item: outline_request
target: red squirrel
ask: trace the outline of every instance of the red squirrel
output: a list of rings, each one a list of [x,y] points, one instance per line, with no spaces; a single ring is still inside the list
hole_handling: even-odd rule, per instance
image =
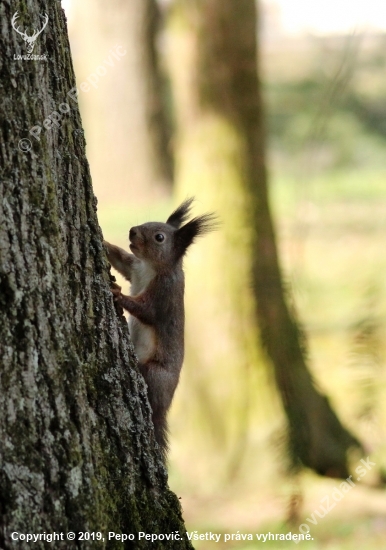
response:
[[[129,329],[134,348],[139,361],[139,368],[147,384],[148,397],[151,407],[156,440],[160,447],[164,460],[168,449],[166,416],[178,383],[184,355],[184,285],[183,258],[187,250],[196,238],[215,229],[215,215],[211,213],[196,217],[188,221],[193,198],[188,198],[169,217],[166,222],[150,222],[131,228],[129,234],[131,254],[116,246],[104,241],[108,259],[112,266],[131,283],[131,296],[123,295],[117,284],[112,289],[114,299],[119,305],[130,313],[129,322]]]

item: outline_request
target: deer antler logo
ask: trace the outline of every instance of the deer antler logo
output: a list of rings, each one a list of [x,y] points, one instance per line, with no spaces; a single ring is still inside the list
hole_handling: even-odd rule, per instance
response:
[[[45,20],[42,28],[38,31],[34,29],[34,32],[32,36],[30,36],[25,32],[20,31],[15,25],[18,17],[18,12],[15,12],[12,19],[12,26],[17,33],[21,35],[23,39],[27,44],[27,52],[32,53],[34,48],[35,42],[38,37],[42,32],[45,28],[47,24],[49,19],[47,14],[45,14]]]

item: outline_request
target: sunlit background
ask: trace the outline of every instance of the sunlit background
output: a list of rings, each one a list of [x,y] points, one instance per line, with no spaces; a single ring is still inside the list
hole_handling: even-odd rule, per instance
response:
[[[357,27],[374,31],[384,30],[386,26],[386,12],[382,0],[357,1],[353,2],[349,0],[316,0],[312,2],[305,0],[263,0],[262,5],[267,14],[276,14],[276,22],[284,34],[302,34],[306,33],[325,34],[348,32]],[[69,17],[71,17],[71,0],[62,0],[62,5]],[[171,0],[161,0],[161,4],[168,4]]]
[[[386,28],[386,14],[382,0],[356,1],[345,0],[318,0],[311,2],[304,0],[264,0],[263,5],[269,11],[276,11],[281,28],[284,33],[293,34],[313,33],[317,34],[346,33],[355,28],[377,31]]]
[[[314,515],[340,481],[320,476],[310,470],[292,471],[286,445],[285,417],[269,363],[254,343],[255,319],[250,294],[247,251],[248,230],[237,216],[243,206],[238,193],[236,168],[221,156],[221,143],[230,155],[238,146],[225,127],[199,128],[191,105],[189,71],[195,48],[188,23],[181,23],[173,6],[181,0],[163,0],[159,5],[156,51],[159,59],[157,78],[150,81],[146,76],[151,57],[145,43],[153,26],[144,24],[143,0],[101,2],[61,0],[67,16],[77,84],[86,83],[79,95],[93,185],[98,201],[99,220],[106,240],[126,248],[129,227],[150,220],[165,220],[178,201],[190,195],[196,195],[196,214],[215,209],[221,216],[221,230],[197,243],[186,261],[186,357],[182,377],[170,415],[170,441],[169,478],[171,487],[181,499],[188,531],[234,533],[299,532],[299,526]],[[329,513],[310,524],[313,541],[301,544],[308,549],[383,549],[386,539],[386,501],[383,485],[386,456],[386,337],[386,253],[386,7],[381,0],[263,0],[258,32],[261,49],[261,74],[268,132],[267,162],[271,205],[287,297],[306,335],[308,366],[320,390],[327,395],[341,422],[364,444],[365,452],[376,465]],[[234,542],[223,548],[254,548],[253,543]],[[295,548],[294,542],[280,542],[270,548]],[[187,125],[182,137],[176,119]],[[354,470],[360,457],[354,455],[350,459]],[[207,541],[195,548],[213,548]]]

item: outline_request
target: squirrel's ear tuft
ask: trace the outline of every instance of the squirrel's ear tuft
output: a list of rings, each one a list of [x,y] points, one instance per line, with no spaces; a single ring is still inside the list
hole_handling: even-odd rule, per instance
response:
[[[180,257],[184,255],[187,249],[194,241],[197,237],[205,234],[217,229],[218,225],[217,216],[213,213],[210,213],[194,218],[178,230],[175,235],[175,245],[178,256]]]
[[[177,229],[186,221],[189,215],[190,211],[194,198],[192,197],[185,200],[169,217],[166,222],[168,224],[172,226]]]

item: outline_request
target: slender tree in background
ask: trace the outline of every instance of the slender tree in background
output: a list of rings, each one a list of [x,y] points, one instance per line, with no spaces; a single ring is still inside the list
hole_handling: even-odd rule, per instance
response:
[[[347,450],[361,445],[341,424],[327,398],[318,391],[307,368],[302,334],[293,314],[289,309],[283,287],[268,196],[265,150],[264,120],[258,69],[256,0],[198,0],[193,3],[180,1],[176,8],[176,20],[189,20],[192,29],[185,43],[190,74],[185,74],[185,80],[173,70],[177,102],[181,149],[177,162],[178,180],[184,193],[195,185],[212,199],[211,206],[219,209],[227,239],[223,244],[228,252],[228,261],[224,262],[220,246],[216,250],[214,262],[222,262],[219,275],[239,286],[229,315],[246,338],[248,328],[240,326],[239,321],[248,302],[248,294],[256,305],[255,309],[261,341],[272,365],[288,423],[291,454],[295,465],[304,465],[323,475],[347,477]],[[197,135],[193,160],[188,160],[186,141],[192,141],[188,134]],[[252,279],[252,289],[243,289],[248,283]],[[240,252],[249,256],[247,260],[241,260]],[[224,317],[228,304],[224,298]],[[251,313],[247,305],[246,314],[251,319]]]
[[[136,198],[149,199],[169,194],[173,176],[173,165],[170,147],[170,128],[167,121],[164,90],[165,86],[156,46],[161,17],[156,0],[113,0],[107,3],[97,0],[84,0],[80,2],[73,2],[69,14],[70,41],[74,44],[74,64],[79,83],[91,78],[90,91],[81,94],[81,110],[87,137],[88,156],[93,172],[94,189],[102,201],[115,202],[118,195],[121,201]],[[124,53],[118,61],[111,53],[118,44]]]
[[[48,25],[35,44],[34,54],[47,54],[47,60],[14,60],[14,55],[26,54],[26,45],[10,24],[16,8],[9,2],[2,2],[0,9],[2,23],[0,48],[1,94],[0,267],[0,543],[1,549],[30,548],[30,542],[11,540],[11,533],[73,533],[102,532],[104,539],[70,543],[66,538],[53,542],[56,548],[122,548],[128,545],[117,539],[106,540],[109,531],[134,535],[133,548],[148,548],[149,541],[137,537],[139,531],[164,534],[179,531],[181,538],[170,543],[158,542],[157,548],[192,548],[186,537],[178,498],[168,489],[166,473],[156,448],[144,382],[136,369],[125,319],[116,314],[109,287],[109,275],[85,151],[85,143],[77,103],[73,91],[75,84],[64,13],[59,2],[40,1],[20,4],[17,25],[23,29],[41,28],[40,14],[48,14]],[[48,543],[40,539],[33,548],[45,549]],[[39,141],[28,132],[33,126]],[[60,118],[60,128],[52,122]]]

